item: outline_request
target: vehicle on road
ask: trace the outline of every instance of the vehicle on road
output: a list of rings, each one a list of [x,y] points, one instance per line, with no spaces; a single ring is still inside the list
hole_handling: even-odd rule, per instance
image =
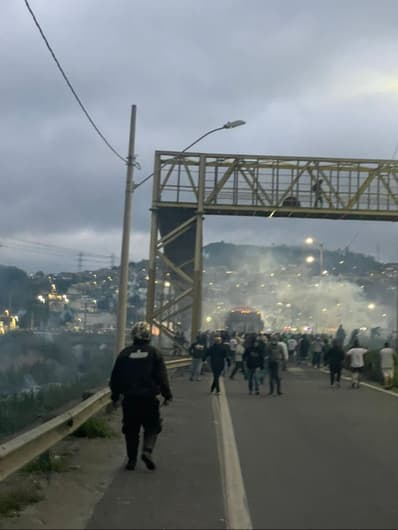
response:
[[[262,330],[264,326],[264,322],[260,311],[250,307],[234,307],[226,314],[225,325],[226,329],[231,332],[242,333],[256,333]]]

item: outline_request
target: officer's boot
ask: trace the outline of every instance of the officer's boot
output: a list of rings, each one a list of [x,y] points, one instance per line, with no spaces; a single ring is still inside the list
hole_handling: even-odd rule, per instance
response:
[[[144,439],[142,457],[141,457],[146,466],[150,470],[155,470],[156,466],[153,460],[152,455],[154,447],[156,443],[157,438],[157,434],[144,433]]]

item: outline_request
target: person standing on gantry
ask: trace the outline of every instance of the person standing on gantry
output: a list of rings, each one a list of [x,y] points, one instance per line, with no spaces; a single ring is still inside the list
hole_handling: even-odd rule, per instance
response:
[[[317,179],[316,183],[312,186],[312,190],[314,193],[315,197],[314,208],[321,207],[322,209],[323,205],[323,193],[322,186],[323,180],[321,179]]]

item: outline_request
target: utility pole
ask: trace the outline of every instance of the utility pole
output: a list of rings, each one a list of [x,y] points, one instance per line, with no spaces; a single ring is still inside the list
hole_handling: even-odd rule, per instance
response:
[[[396,333],[395,338],[395,349],[397,354],[398,352],[398,265],[395,271],[395,280],[396,300],[396,323],[395,328],[396,326],[395,333]]]
[[[135,188],[133,177],[135,158],[134,151],[135,145],[136,109],[136,105],[132,105],[131,111],[129,144],[127,162],[126,187],[125,193],[124,214],[121,255],[118,301],[117,320],[116,355],[124,348],[125,343],[127,312],[128,286],[129,260],[129,248],[131,225],[132,198]]]

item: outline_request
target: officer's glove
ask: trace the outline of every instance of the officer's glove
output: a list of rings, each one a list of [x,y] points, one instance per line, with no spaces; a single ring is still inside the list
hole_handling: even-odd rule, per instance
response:
[[[172,400],[173,399],[171,395],[170,397],[166,398],[165,397],[162,405],[164,406],[168,406]]]

